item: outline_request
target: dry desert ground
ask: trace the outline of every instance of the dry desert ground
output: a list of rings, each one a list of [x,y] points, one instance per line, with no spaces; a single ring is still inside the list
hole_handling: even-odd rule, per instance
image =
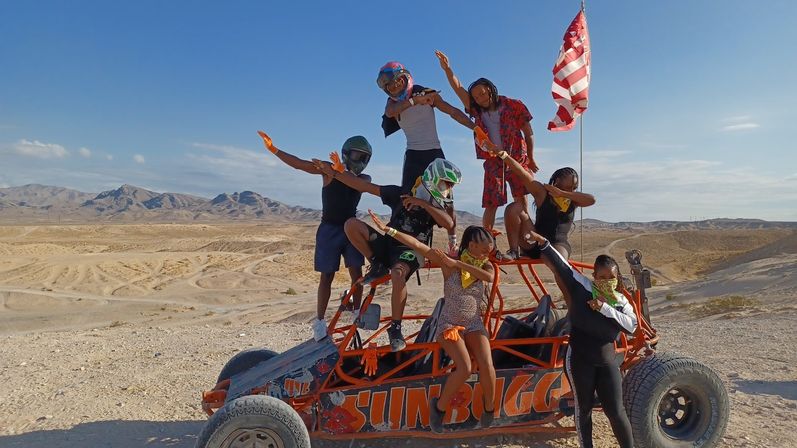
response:
[[[308,321],[314,313],[316,275],[312,269],[315,225],[303,223],[158,224],[0,225],[0,447],[192,447],[205,419],[199,403],[200,392],[211,387],[221,367],[236,351],[257,346],[283,351],[311,337]],[[797,447],[797,332],[797,231],[785,229],[652,231],[585,230],[583,255],[587,262],[603,251],[622,259],[626,248],[642,249],[644,264],[653,269],[656,286],[650,291],[653,323],[662,338],[658,349],[692,356],[714,368],[722,377],[730,395],[731,411],[723,447]],[[456,441],[412,440],[414,446],[577,446],[576,435],[511,437]],[[410,285],[409,311],[429,311],[442,289],[438,273],[422,272],[423,286]],[[596,446],[614,446],[605,418],[596,414]],[[333,299],[347,286],[348,276],[342,271],[334,285]],[[574,253],[580,258],[580,236],[573,235]],[[391,440],[381,446],[405,446],[409,441]],[[360,444],[317,442],[327,446],[366,446]],[[519,279],[506,276],[507,288]]]

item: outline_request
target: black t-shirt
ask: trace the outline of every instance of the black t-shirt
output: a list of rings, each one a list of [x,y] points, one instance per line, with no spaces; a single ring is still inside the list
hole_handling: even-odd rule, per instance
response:
[[[392,213],[388,226],[414,237],[420,241],[428,245],[430,243],[434,225],[437,223],[426,210],[419,208],[412,210],[407,210],[403,205],[401,199],[401,187],[396,185],[380,186],[380,197],[383,203],[391,208]]]
[[[349,187],[334,178],[330,183],[322,188],[322,222],[339,225],[343,224],[350,218],[356,216],[357,206],[361,198],[362,193]]]
[[[552,196],[546,192],[546,197],[537,209],[536,213],[535,228],[538,233],[553,243],[563,242],[567,242],[570,229],[572,228],[576,206],[572,201],[565,212],[562,212],[553,200]]]

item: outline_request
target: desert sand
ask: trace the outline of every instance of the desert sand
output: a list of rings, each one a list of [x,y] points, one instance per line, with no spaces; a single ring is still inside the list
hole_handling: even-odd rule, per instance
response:
[[[0,447],[192,447],[206,417],[200,408],[200,392],[211,387],[221,367],[236,351],[257,346],[283,351],[312,336],[307,322],[315,312],[315,274],[312,269],[315,224],[250,223],[228,224],[3,225],[0,234]],[[643,250],[643,263],[653,269],[655,286],[650,292],[653,323],[662,339],[657,349],[692,356],[715,369],[724,380],[731,400],[731,417],[722,445],[733,447],[794,447],[793,434],[797,433],[797,304],[797,232],[789,229],[735,229],[636,232],[615,230],[584,231],[584,260],[605,251],[621,259],[626,248]],[[563,436],[535,436],[439,442],[419,439],[412,442],[418,446],[577,446],[575,434]],[[429,311],[441,290],[438,273],[422,272],[423,286],[410,284],[409,311]],[[596,413],[596,446],[614,446],[605,417]],[[342,271],[335,280],[333,299],[348,285],[348,276]],[[580,237],[573,235],[575,259],[581,256]],[[405,446],[404,440],[384,442],[384,446]],[[350,443],[319,442],[321,446],[346,446]],[[506,279],[507,288],[519,280],[510,275]]]

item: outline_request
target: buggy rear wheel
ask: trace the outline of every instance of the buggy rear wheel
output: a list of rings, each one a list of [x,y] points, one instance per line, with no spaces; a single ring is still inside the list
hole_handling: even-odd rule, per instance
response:
[[[287,404],[273,397],[258,395],[238,398],[228,403],[211,416],[198,437],[196,448],[310,448],[310,440],[308,432],[302,420],[295,410]]]
[[[635,446],[656,448],[695,447],[713,447],[720,441],[727,425],[729,410],[729,402],[727,392],[718,375],[710,368],[691,358],[657,352],[654,356],[644,359],[630,369],[623,381],[623,395],[624,403],[633,431]]]

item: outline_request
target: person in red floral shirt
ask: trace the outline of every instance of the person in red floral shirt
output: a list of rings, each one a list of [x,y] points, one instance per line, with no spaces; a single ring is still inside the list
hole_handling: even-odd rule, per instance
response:
[[[485,78],[481,78],[472,83],[466,91],[453,72],[446,55],[439,51],[435,52],[451,86],[463,104],[468,114],[475,119],[476,125],[488,133],[490,141],[510,155],[531,173],[537,172],[538,168],[533,158],[534,140],[531,124],[532,116],[526,107],[520,100],[499,96],[495,85]],[[483,226],[489,229],[493,228],[497,208],[507,203],[506,183],[509,184],[514,202],[520,202],[525,210],[528,206],[526,195],[528,192],[519,176],[510,170],[503,162],[476,144],[476,155],[478,159],[483,159],[485,172],[482,205],[484,209]]]

